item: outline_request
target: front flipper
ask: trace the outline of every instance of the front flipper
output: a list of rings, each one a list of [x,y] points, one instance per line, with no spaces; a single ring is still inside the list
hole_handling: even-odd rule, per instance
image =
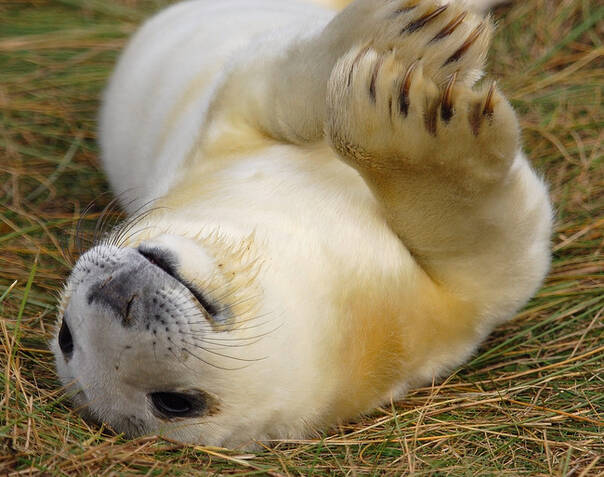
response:
[[[327,133],[333,147],[346,163],[357,169],[382,205],[389,224],[420,265],[438,285],[482,308],[487,307],[496,319],[506,318],[534,292],[548,268],[551,211],[545,187],[530,168],[519,148],[519,129],[513,109],[492,82],[473,88],[487,51],[491,28],[489,22],[466,11],[458,4],[442,6],[435,2],[424,2],[415,6],[403,1],[392,17],[403,20],[396,29],[390,22],[376,32],[375,38],[361,41],[339,60],[332,73],[328,86]]]

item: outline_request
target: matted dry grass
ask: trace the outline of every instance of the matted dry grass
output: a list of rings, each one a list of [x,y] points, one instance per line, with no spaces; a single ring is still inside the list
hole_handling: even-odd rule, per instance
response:
[[[321,438],[300,442],[283,442],[258,454],[182,445],[152,438],[126,440],[103,428],[87,426],[62,399],[47,342],[56,316],[56,292],[70,267],[62,247],[72,247],[76,224],[84,206],[95,199],[95,206],[83,221],[84,230],[92,230],[98,213],[110,200],[105,180],[98,169],[94,127],[99,95],[118,52],[138,23],[165,2],[81,0],[3,0],[0,4],[0,365],[0,475],[21,475],[187,475],[203,473],[247,475],[410,474],[421,475],[604,475],[604,383],[603,294],[604,167],[602,163],[603,22],[604,8],[597,0],[528,0],[497,10],[500,21],[489,68],[520,113],[527,153],[549,181],[557,212],[553,268],[542,290],[514,320],[496,330],[473,359],[445,381],[410,393],[406,399],[378,409],[372,415],[325,433]]]

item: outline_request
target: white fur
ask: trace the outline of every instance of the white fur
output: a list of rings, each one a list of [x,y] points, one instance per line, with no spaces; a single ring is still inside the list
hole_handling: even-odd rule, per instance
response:
[[[534,293],[548,269],[551,211],[545,187],[518,148],[515,116],[498,91],[493,123],[486,119],[477,136],[459,118],[464,102],[481,101],[487,92],[470,90],[481,70],[489,28],[459,63],[458,113],[436,137],[426,133],[421,116],[385,120],[385,92],[395,84],[445,20],[420,30],[415,36],[396,36],[408,17],[392,18],[393,2],[358,0],[333,20],[335,14],[307,4],[280,0],[195,0],[174,5],[147,22],[127,47],[106,91],[101,119],[102,164],[116,193],[129,214],[158,207],[134,226],[122,244],[98,246],[83,257],[67,284],[63,306],[69,316],[76,349],[68,363],[54,340],[58,373],[89,415],[135,435],[136,429],[124,423],[127,418],[138,421],[141,432],[160,433],[183,441],[232,446],[268,439],[303,436],[314,430],[352,417],[462,363],[495,325],[511,317]],[[155,338],[143,329],[124,330],[107,309],[91,308],[85,293],[101,262],[139,244],[163,247],[177,255],[180,273],[235,316],[228,326],[204,323],[186,326],[212,344],[192,356],[186,344],[179,353],[162,353],[172,330]],[[220,411],[200,419],[168,423],[152,415],[147,393],[196,387],[217,399]],[[482,20],[470,13],[458,31],[438,46],[426,46],[425,60],[410,89],[412,99],[434,96],[452,71],[438,66]],[[384,56],[375,108],[367,95],[367,85],[374,67]],[[193,306],[191,295],[174,286],[168,291]],[[452,18],[461,7],[456,4],[442,14]],[[200,317],[183,310],[184,321]],[[418,6],[420,11],[436,4],[426,1]],[[441,176],[421,168],[449,171]]]

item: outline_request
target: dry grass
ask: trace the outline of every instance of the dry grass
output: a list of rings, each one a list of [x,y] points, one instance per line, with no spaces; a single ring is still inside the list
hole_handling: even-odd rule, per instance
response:
[[[110,201],[106,183],[96,164],[95,121],[99,94],[119,50],[138,22],[164,2],[81,0],[4,0],[0,5],[0,435],[0,475],[106,475],[115,474],[184,475],[206,473],[249,475],[405,474],[454,475],[604,475],[604,394],[603,283],[604,167],[602,163],[603,22],[604,8],[598,0],[528,0],[497,11],[501,19],[490,68],[521,114],[526,151],[549,181],[557,212],[553,268],[542,290],[517,317],[494,333],[473,360],[442,383],[414,391],[404,400],[384,407],[357,422],[329,431],[317,440],[278,443],[274,448],[252,455],[212,448],[185,446],[151,438],[130,441],[82,421],[61,398],[47,342],[55,317],[55,294],[69,268],[61,246],[72,244],[76,222],[84,205],[95,199],[97,204],[84,221],[84,228],[92,229],[97,212]]]

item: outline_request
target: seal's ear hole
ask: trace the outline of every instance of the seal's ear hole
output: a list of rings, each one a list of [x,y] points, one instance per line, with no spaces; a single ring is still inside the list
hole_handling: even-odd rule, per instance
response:
[[[59,333],[58,338],[58,342],[61,350],[66,360],[68,360],[72,357],[74,347],[73,338],[69,328],[64,318],[63,318],[61,327]]]

